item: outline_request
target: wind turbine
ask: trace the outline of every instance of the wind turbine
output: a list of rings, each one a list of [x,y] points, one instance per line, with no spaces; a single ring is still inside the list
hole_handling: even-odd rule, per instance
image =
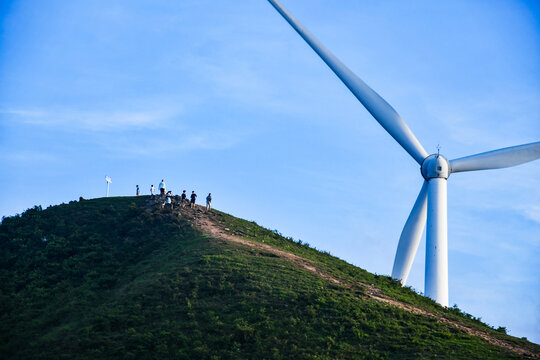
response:
[[[105,179],[107,183],[107,190],[106,197],[109,197],[109,186],[112,181],[110,177],[108,176],[106,176]]]
[[[537,142],[500,149],[451,160],[437,153],[429,155],[396,111],[379,95],[358,77],[327,49],[276,0],[268,0],[272,5],[330,68],[379,123],[412,157],[419,164],[423,181],[422,187],[400,237],[393,266],[392,277],[405,284],[425,226],[426,229],[425,295],[444,306],[448,306],[448,263],[447,230],[447,178],[453,173],[509,167],[535,160],[540,158],[540,142]]]

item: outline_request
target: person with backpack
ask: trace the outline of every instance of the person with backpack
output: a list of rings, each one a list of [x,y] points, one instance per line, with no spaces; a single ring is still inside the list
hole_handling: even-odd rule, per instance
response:
[[[192,191],[191,198],[191,200],[190,207],[193,208],[195,207],[195,203],[197,195],[196,195],[194,191]]]
[[[211,205],[212,197],[210,192],[206,198],[206,211],[212,210],[211,209]]]

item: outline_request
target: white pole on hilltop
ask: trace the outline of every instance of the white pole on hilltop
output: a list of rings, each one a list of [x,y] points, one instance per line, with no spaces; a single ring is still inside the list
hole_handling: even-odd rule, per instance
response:
[[[106,197],[109,197],[109,185],[112,181],[110,177],[106,176],[105,179],[107,183],[107,190]]]

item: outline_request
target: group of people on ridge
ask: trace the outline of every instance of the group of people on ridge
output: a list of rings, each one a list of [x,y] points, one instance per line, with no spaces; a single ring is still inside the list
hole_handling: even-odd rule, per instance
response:
[[[165,200],[162,204],[162,208],[166,205],[173,207],[172,200],[173,196],[177,200],[178,200],[181,207],[184,207],[187,202],[187,195],[185,189],[180,196],[176,195],[172,196],[172,191],[166,191],[166,186],[164,180],[162,179],[158,186],[159,192],[160,192],[159,196]],[[212,196],[210,192],[206,198],[206,211],[212,210],[211,209]],[[194,208],[195,206],[197,195],[193,190],[190,197],[190,207]],[[155,189],[154,185],[151,185],[150,190],[150,194],[153,199],[156,195],[155,194]],[[136,196],[140,196],[140,190],[139,185],[136,185]]]

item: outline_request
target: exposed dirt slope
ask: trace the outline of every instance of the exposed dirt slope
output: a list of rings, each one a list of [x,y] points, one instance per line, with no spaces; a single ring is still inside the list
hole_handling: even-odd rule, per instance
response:
[[[465,326],[461,324],[425,310],[393,299],[385,295],[377,288],[369,284],[361,282],[345,282],[330,275],[322,269],[313,261],[274,247],[269,245],[251,241],[247,238],[238,236],[234,234],[228,229],[217,223],[211,213],[206,213],[203,207],[197,205],[194,209],[187,207],[172,210],[178,213],[183,217],[192,221],[192,223],[204,233],[212,238],[244,245],[262,251],[267,252],[288,260],[302,268],[330,282],[349,288],[359,287],[364,289],[365,294],[371,299],[394,306],[409,312],[434,318],[438,321],[454,327],[470,335],[478,337],[493,345],[503,348],[520,355],[535,358],[540,358],[540,353],[533,353],[528,349],[522,348],[497,338],[486,332]]]

